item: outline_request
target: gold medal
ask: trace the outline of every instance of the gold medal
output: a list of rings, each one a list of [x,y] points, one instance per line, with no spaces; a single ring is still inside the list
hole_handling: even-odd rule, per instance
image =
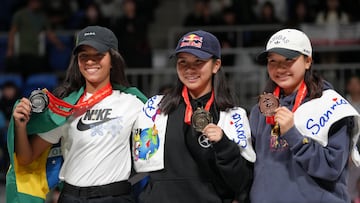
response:
[[[259,102],[259,108],[261,113],[265,116],[273,116],[275,112],[275,108],[276,110],[279,106],[279,100],[276,96],[271,93],[265,93],[262,95],[260,95]]]
[[[197,109],[193,114],[191,120],[192,125],[195,130],[199,132],[203,132],[202,131],[208,124],[213,122],[213,119],[210,112],[205,110],[202,108],[197,108]]]

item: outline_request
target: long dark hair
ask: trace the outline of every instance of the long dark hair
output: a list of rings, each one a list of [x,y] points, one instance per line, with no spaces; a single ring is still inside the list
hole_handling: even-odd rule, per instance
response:
[[[318,98],[322,96],[322,94],[324,83],[323,79],[320,74],[319,74],[311,69],[313,68],[311,67],[305,71],[304,79],[308,92],[309,98],[310,100],[316,98]],[[276,87],[277,85],[275,82],[270,79],[264,89],[264,92],[272,93]],[[303,55],[305,59],[309,56],[307,56]]]
[[[77,59],[77,55],[72,55],[66,74],[65,78],[61,85],[54,90],[54,95],[60,98],[63,98],[69,95],[71,92],[79,90],[83,86],[85,86],[85,79],[81,73],[79,67]],[[118,84],[129,88],[129,83],[126,77],[125,72],[126,65],[125,61],[119,52],[111,48],[109,51],[111,59],[111,63],[112,67],[110,71],[110,80],[112,84]]]
[[[230,108],[232,108],[238,105],[238,103],[234,94],[229,88],[226,81],[224,73],[221,67],[217,73],[212,75],[212,84],[214,91],[214,100],[215,104],[219,110],[224,111]],[[174,110],[180,103],[182,99],[182,90],[184,85],[178,78],[176,85],[172,90],[165,95],[160,104],[159,108],[162,113],[168,114]],[[214,63],[216,59],[213,59],[213,63]]]

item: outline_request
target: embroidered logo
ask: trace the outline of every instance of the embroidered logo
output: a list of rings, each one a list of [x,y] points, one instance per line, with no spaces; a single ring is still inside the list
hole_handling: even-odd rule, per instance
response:
[[[202,46],[203,41],[203,37],[197,36],[199,35],[191,34],[189,35],[188,35],[184,37],[183,38],[180,44],[180,47],[185,47],[189,46],[192,47],[201,48]]]
[[[84,33],[84,36],[95,36],[97,34],[94,32],[88,32]]]

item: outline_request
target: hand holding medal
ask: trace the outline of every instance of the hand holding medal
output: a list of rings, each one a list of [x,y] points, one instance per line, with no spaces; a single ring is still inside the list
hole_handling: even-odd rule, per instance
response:
[[[39,90],[41,89],[34,90],[31,94],[29,98],[31,110],[31,112],[38,113],[42,113],[48,108],[54,113],[61,116],[66,117],[73,115],[76,111],[77,113],[81,112],[82,113],[100,101],[104,98],[108,96],[112,93],[112,87],[110,82],[108,84],[94,93],[90,98],[85,101],[83,101],[85,93],[82,95],[77,104],[70,104],[63,100],[58,98],[51,93],[46,89]],[[24,118],[19,121],[25,121]]]
[[[195,130],[202,133],[199,138],[199,144],[202,143],[201,140],[203,141],[205,140],[210,141],[209,145],[212,142],[217,142],[222,138],[223,134],[222,129],[218,126],[215,124],[213,124],[213,118],[210,112],[205,110],[202,108],[197,108],[197,110],[193,113],[192,120],[192,125]]]
[[[274,116],[275,118],[275,111],[280,105],[279,98],[280,92],[280,88],[281,87],[277,86],[274,91],[272,95],[272,93],[265,93],[259,97],[259,106],[260,112],[264,114],[266,117],[266,122],[269,124],[273,125],[272,134],[273,135],[280,135],[280,128],[279,124],[275,121]],[[291,111],[290,111],[285,107],[278,110],[277,114],[279,114],[280,112],[282,123],[282,132],[284,133],[294,125],[293,122],[293,114],[303,101],[305,97],[307,94],[307,88],[304,80],[303,80],[297,92],[294,104]]]
[[[193,112],[192,108],[188,94],[188,91],[186,86],[184,86],[182,91],[182,95],[186,104],[186,108],[185,112],[184,121],[186,124],[190,125],[198,132],[204,133],[203,132],[204,128],[208,125],[213,122],[213,119],[211,114],[209,111],[212,104],[214,100],[214,93],[212,90],[211,96],[208,102],[206,103],[205,108],[197,108],[193,114]],[[210,147],[211,143],[209,139],[206,135],[202,134],[198,137],[198,142],[201,147],[206,148]]]
[[[203,131],[207,125],[213,122],[213,119],[211,114],[209,111],[205,110],[202,108],[197,108],[197,109],[193,114],[191,118],[191,122],[194,129],[198,132],[202,133],[198,138],[198,142],[201,147],[206,148],[210,147],[211,146],[211,142],[208,136],[209,135],[204,134]]]
[[[208,124],[213,122],[213,120],[212,116],[210,112],[205,110],[202,108],[197,108],[197,109],[193,114],[191,119],[192,125],[195,130],[199,132],[202,132],[203,130]]]
[[[46,93],[45,94],[45,89],[41,90],[39,89],[37,89],[32,91],[28,99],[30,104],[30,113],[41,113],[45,111],[48,107],[49,103],[49,99]],[[22,122],[26,121],[25,120],[24,116],[23,118],[20,118],[21,123]]]

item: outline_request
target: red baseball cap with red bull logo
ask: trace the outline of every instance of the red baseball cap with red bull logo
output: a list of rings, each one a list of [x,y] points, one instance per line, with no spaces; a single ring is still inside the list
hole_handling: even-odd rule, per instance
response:
[[[208,32],[201,30],[196,30],[198,31],[194,31],[186,33],[185,35],[181,37],[178,43],[174,53],[173,56],[176,55],[181,52],[184,52],[192,54],[202,59],[208,59],[213,57],[216,58],[221,58],[221,48],[219,40],[212,34]]]

